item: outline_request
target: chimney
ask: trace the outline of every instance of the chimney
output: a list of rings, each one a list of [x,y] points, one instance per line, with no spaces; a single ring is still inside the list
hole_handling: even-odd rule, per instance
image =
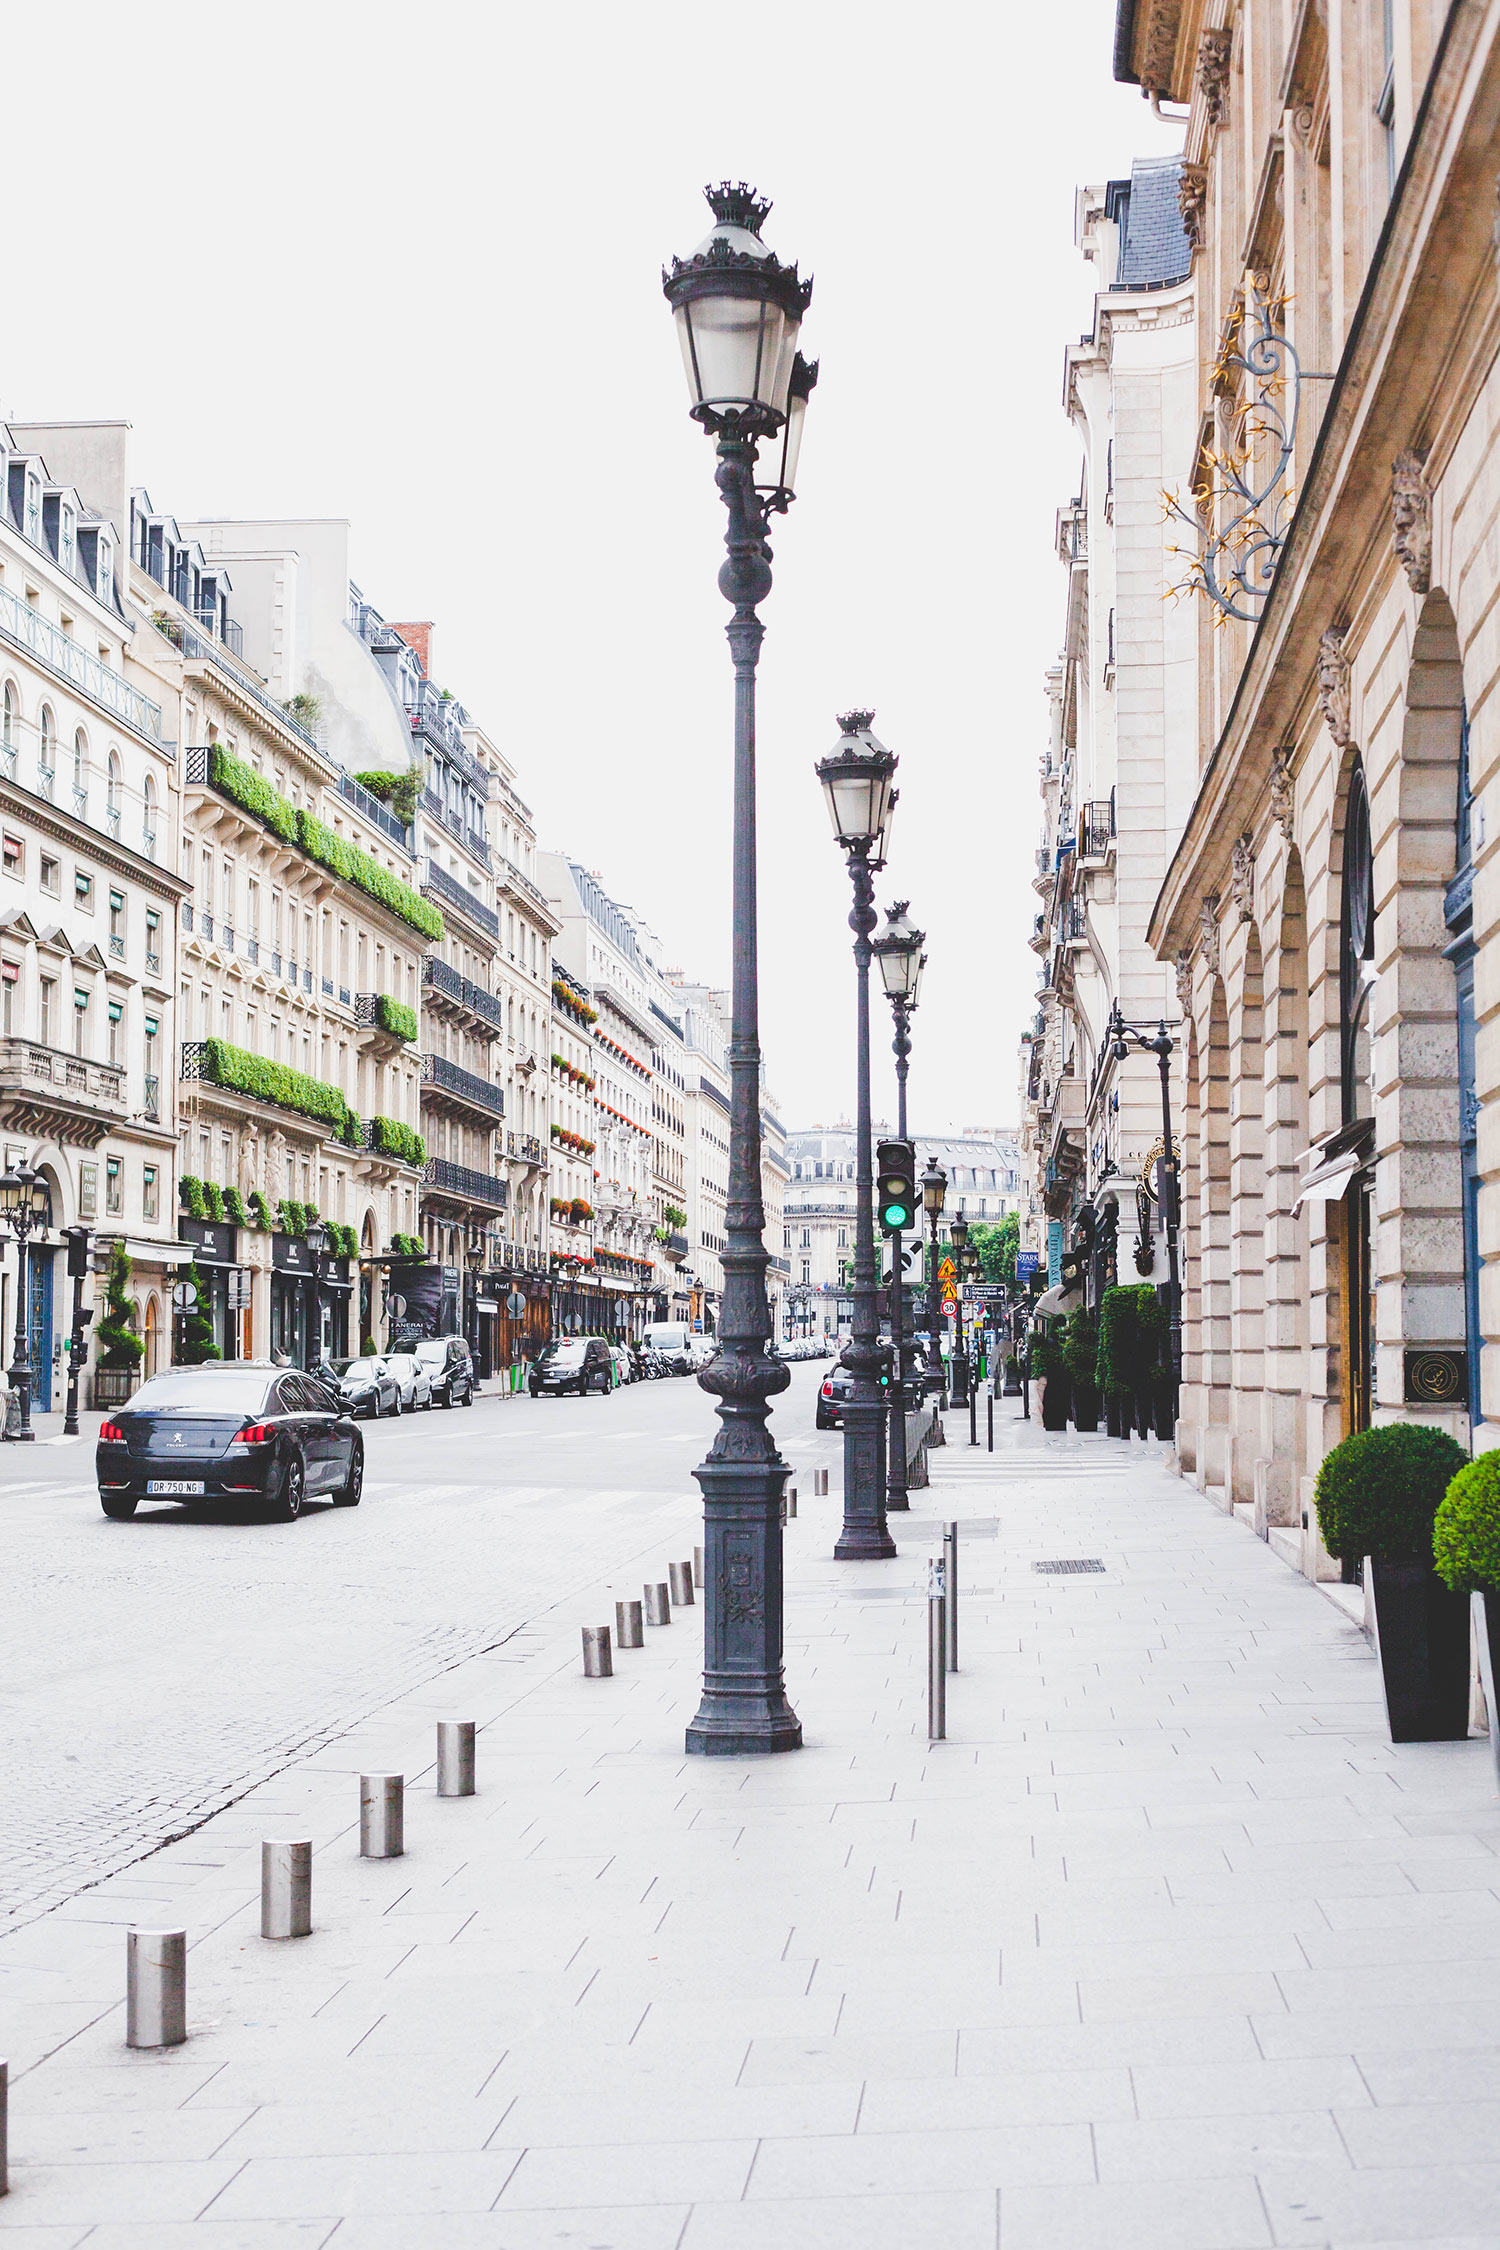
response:
[[[393,623],[390,628],[417,654],[425,676],[432,678],[431,646],[434,629],[433,620],[408,623]]]

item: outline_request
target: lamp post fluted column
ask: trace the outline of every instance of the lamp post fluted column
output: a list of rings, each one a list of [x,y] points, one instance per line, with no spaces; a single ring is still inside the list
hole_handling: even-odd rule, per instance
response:
[[[1116,1060],[1123,1061],[1131,1044],[1156,1056],[1161,1093],[1163,1154],[1161,1177],[1162,1210],[1168,1257],[1168,1309],[1174,1421],[1179,1408],[1182,1364],[1182,1332],[1177,1163],[1172,1128],[1170,1096],[1170,1060],[1175,1046],[1164,1020],[1160,1020],[1155,1035],[1125,1021],[1117,1000],[1113,1005],[1105,1036],[1113,1041]]]
[[[844,1449],[844,1519],[834,1552],[837,1559],[880,1559],[897,1553],[887,1523],[880,1455],[883,1415],[874,1232],[869,1006],[871,939],[877,919],[874,907],[874,873],[868,846],[849,850],[848,862],[855,902],[848,921],[855,934],[857,1087],[853,1335],[842,1356],[854,1382],[843,1409]]]

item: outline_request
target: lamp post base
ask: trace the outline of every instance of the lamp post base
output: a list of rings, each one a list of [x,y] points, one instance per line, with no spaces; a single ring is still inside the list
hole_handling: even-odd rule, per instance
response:
[[[687,1754],[718,1757],[759,1756],[802,1747],[802,1727],[788,1700],[783,1675],[781,1637],[783,1582],[781,1507],[790,1467],[778,1454],[773,1460],[740,1464],[709,1458],[693,1472],[703,1492],[705,1636],[703,1687],[699,1709],[684,1733]]]
[[[885,1520],[883,1438],[885,1410],[878,1393],[871,1399],[850,1398],[844,1409],[844,1518],[833,1556],[837,1560],[891,1559],[898,1552]]]

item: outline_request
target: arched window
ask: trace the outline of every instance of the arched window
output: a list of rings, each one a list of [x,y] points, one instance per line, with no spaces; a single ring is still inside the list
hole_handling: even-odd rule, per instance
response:
[[[144,782],[143,813],[143,846],[145,857],[155,860],[157,843],[157,791],[154,779],[149,773]]]
[[[15,689],[11,681],[5,681],[2,700],[0,704],[0,751],[4,756],[6,769],[10,777],[14,779],[19,727],[19,709]]]
[[[88,745],[86,731],[80,727],[76,732],[73,753],[73,810],[77,816],[82,817],[86,814],[88,790]]]
[[[1345,1125],[1373,1116],[1370,1050],[1369,1003],[1373,980],[1375,906],[1369,804],[1361,765],[1357,761],[1351,774],[1345,825],[1341,917],[1340,980],[1342,1117]]]
[[[54,718],[50,707],[44,704],[40,716],[39,761],[39,774],[41,793],[49,799],[53,798],[56,757],[56,735]]]
[[[111,747],[108,757],[107,780],[107,826],[111,835],[118,837],[120,833],[121,767],[118,751]]]

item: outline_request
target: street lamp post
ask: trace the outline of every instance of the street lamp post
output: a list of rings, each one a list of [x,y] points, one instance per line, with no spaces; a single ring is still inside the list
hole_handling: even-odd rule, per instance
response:
[[[927,1300],[927,1321],[931,1353],[928,1372],[928,1389],[940,1393],[944,1390],[940,1344],[941,1290],[938,1269],[939,1264],[937,1223],[944,1207],[947,1179],[946,1172],[934,1156],[921,1176],[922,1203],[929,1222],[929,1269]]]
[[[1181,1294],[1179,1265],[1177,1168],[1172,1131],[1170,1097],[1170,1061],[1175,1045],[1162,1019],[1155,1034],[1126,1022],[1116,999],[1106,1029],[1117,1062],[1123,1062],[1131,1045],[1157,1056],[1162,1108],[1163,1152],[1161,1176],[1163,1216],[1168,1250],[1168,1303],[1174,1422],[1179,1408],[1182,1363]]]
[[[801,1747],[801,1726],[786,1696],[783,1666],[782,1499],[790,1470],[769,1433],[770,1400],[791,1380],[786,1363],[772,1351],[762,1190],[759,1080],[755,740],[755,674],[764,628],[756,612],[772,588],[769,515],[790,505],[805,409],[816,371],[801,361],[795,346],[812,288],[764,246],[759,231],[771,207],[744,183],[706,189],[715,224],[693,254],[663,273],[663,289],[674,311],[692,403],[690,412],[716,443],[716,483],[729,518],[718,588],[733,608],[727,631],[735,667],[730,1154],[718,1351],[698,1379],[717,1399],[721,1427],[705,1462],[694,1472],[705,1497],[705,1663],[701,1704],[686,1733],[686,1750],[703,1756],[766,1753]]]
[[[907,1087],[910,1050],[910,1018],[916,1007],[925,963],[925,935],[907,920],[908,901],[899,901],[889,910],[886,927],[872,947],[893,1012],[898,1104],[897,1136],[904,1142],[908,1136]],[[905,1318],[904,1243],[899,1231],[892,1238],[891,1331],[895,1374],[891,1389],[886,1500],[887,1511],[909,1511],[905,1421],[907,1393]]]
[[[853,1380],[842,1414],[844,1438],[844,1516],[835,1559],[871,1559],[892,1557],[897,1551],[887,1525],[881,1446],[884,1413],[880,1385],[882,1356],[879,1339],[873,1220],[873,1162],[870,1078],[869,975],[875,926],[874,875],[885,864],[890,819],[897,795],[892,785],[897,759],[872,736],[873,712],[856,709],[840,716],[841,737],[833,752],[816,766],[838,843],[844,853],[855,899],[848,923],[855,933],[857,1090],[853,1333],[841,1357]]]
[[[9,1225],[17,1240],[17,1289],[14,1358],[7,1377],[18,1398],[18,1426],[4,1431],[5,1437],[15,1442],[33,1442],[35,1437],[30,1418],[32,1380],[27,1331],[28,1299],[28,1241],[32,1233],[45,1231],[51,1220],[51,1194],[42,1175],[22,1158],[13,1171],[0,1176],[0,1219]]]

